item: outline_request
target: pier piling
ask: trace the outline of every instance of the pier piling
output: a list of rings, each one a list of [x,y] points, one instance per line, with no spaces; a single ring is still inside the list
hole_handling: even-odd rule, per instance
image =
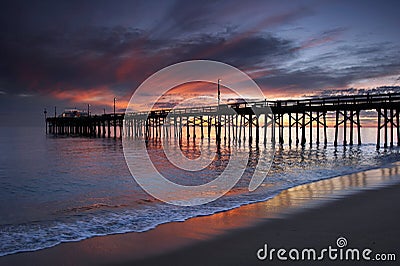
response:
[[[261,140],[266,145],[268,138],[274,144],[277,136],[279,145],[284,145],[286,137],[290,147],[295,137],[295,143],[305,147],[306,141],[306,131],[308,126],[308,140],[310,147],[314,142],[319,145],[322,137],[321,130],[324,135],[324,146],[328,144],[327,129],[327,117],[333,117],[334,135],[333,145],[337,147],[339,139],[339,128],[343,127],[343,145],[355,145],[355,126],[357,131],[357,143],[361,146],[361,117],[362,111],[375,111],[377,124],[376,147],[380,149],[381,139],[381,129],[383,129],[383,148],[393,147],[397,138],[397,145],[400,146],[399,112],[400,106],[400,93],[394,94],[359,95],[335,97],[316,99],[277,101],[267,101],[227,104],[179,109],[169,109],[127,113],[117,113],[76,117],[66,117],[62,114],[58,116],[56,106],[54,110],[54,117],[45,117],[46,133],[56,136],[60,135],[104,138],[113,136],[114,139],[125,136],[129,138],[140,137],[160,139],[173,137],[181,139],[183,127],[186,127],[186,138],[195,140],[199,132],[202,140],[206,133],[209,140],[214,136],[216,141],[220,144],[223,132],[224,143],[237,143],[246,142],[246,131],[248,131],[248,144],[257,146]],[[265,132],[260,140],[260,130]],[[215,135],[211,134],[213,126],[215,130]],[[259,123],[263,120],[264,124]],[[192,136],[190,131],[192,127]]]

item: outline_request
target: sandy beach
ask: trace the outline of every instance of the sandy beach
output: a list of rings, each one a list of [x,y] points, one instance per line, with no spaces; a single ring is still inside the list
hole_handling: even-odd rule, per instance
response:
[[[300,248],[313,248],[320,250],[331,245],[336,248],[336,242],[339,237],[346,237],[349,247],[362,249],[368,247],[376,252],[393,253],[399,258],[399,239],[400,235],[399,220],[400,206],[394,203],[399,199],[400,185],[365,191],[306,210],[281,218],[274,218],[250,228],[241,230],[211,241],[200,243],[172,253],[158,256],[135,262],[135,265],[158,265],[162,264],[169,265],[284,265],[286,261],[278,261],[276,255],[273,261],[261,261],[257,259],[256,252],[266,244],[277,249],[284,247],[288,249],[295,247]],[[367,261],[333,261],[326,259],[322,261],[313,262],[317,265],[325,264],[336,265],[364,265]],[[395,265],[396,262],[385,261],[369,263]],[[311,261],[301,261],[294,264],[309,265]],[[133,265],[129,261],[125,265]]]
[[[239,208],[209,216],[192,218],[186,221],[164,224],[145,233],[131,233],[91,238],[79,242],[65,243],[48,249],[0,257],[0,265],[156,265],[280,265],[286,263],[275,256],[272,261],[268,259],[261,261],[257,258],[257,251],[267,245],[271,248],[299,249],[310,248],[320,250],[330,245],[336,248],[336,242],[339,237],[344,237],[347,241],[347,247],[363,249],[368,248],[372,250],[372,254],[381,253],[395,254],[397,259],[399,255],[398,242],[400,235],[399,220],[400,206],[396,203],[400,199],[399,164],[392,167],[377,169],[320,181],[295,187],[284,191],[272,199],[267,201],[243,206]],[[354,265],[358,261],[333,261],[326,258],[322,263]],[[296,261],[296,264],[310,264],[310,261]],[[359,265],[363,265],[366,261],[359,261]],[[389,265],[394,262],[380,262]],[[315,264],[322,264],[318,260]]]

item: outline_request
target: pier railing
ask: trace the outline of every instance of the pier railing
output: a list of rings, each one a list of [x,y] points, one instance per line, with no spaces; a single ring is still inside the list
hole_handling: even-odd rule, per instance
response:
[[[269,101],[265,100],[246,102],[245,101],[209,106],[199,106],[180,108],[161,109],[139,112],[132,112],[98,115],[76,118],[57,117],[47,118],[46,123],[50,133],[64,135],[78,135],[94,137],[115,137],[130,136],[151,138],[165,136],[171,136],[171,127],[175,132],[173,136],[183,138],[182,128],[186,126],[186,137],[196,137],[195,133],[190,135],[188,127],[192,127],[194,133],[196,126],[201,128],[201,138],[204,137],[203,128],[208,129],[208,137],[214,125],[217,140],[221,139],[221,127],[225,132],[225,138],[236,140],[240,138],[238,130],[242,127],[249,127],[249,142],[253,141],[252,134],[254,126],[256,137],[256,141],[258,145],[260,127],[264,129],[264,142],[266,142],[266,126],[272,125],[272,135],[271,140],[275,142],[275,131],[278,131],[278,142],[284,145],[284,126],[288,131],[288,143],[292,146],[292,129],[295,130],[295,143],[304,146],[306,142],[306,128],[310,128],[308,136],[310,145],[312,145],[313,126],[317,128],[317,144],[320,144],[320,126],[324,134],[323,144],[327,143],[326,129],[328,126],[326,120],[327,115],[335,117],[335,135],[334,144],[338,145],[338,134],[339,128],[343,128],[343,145],[353,145],[354,127],[357,131],[358,137],[358,144],[361,144],[360,127],[361,129],[360,111],[375,110],[377,125],[377,148],[380,148],[381,136],[381,128],[384,132],[383,137],[384,147],[393,146],[395,137],[400,145],[399,119],[400,99],[400,93],[392,93],[390,94],[372,94],[335,96],[320,98],[296,99]]]

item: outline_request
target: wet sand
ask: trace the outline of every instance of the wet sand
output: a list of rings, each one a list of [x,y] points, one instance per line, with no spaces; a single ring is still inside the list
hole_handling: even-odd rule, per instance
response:
[[[208,216],[192,218],[184,222],[167,223],[145,233],[131,233],[97,237],[78,242],[66,243],[50,248],[38,251],[11,255],[0,258],[0,265],[175,265],[281,265],[286,264],[275,257],[273,261],[258,261],[256,252],[266,244],[272,248],[314,248],[319,250],[330,245],[335,248],[337,237],[345,237],[348,242],[348,247],[364,249],[369,247],[373,252],[394,253],[400,260],[400,203],[400,165],[387,168],[377,169],[315,182],[283,191],[273,199]],[[326,258],[325,263],[353,265],[356,261],[330,261]],[[307,265],[309,261],[297,263]],[[389,261],[384,265],[392,265]],[[363,265],[365,260],[358,264]],[[315,264],[321,264],[321,260]]]

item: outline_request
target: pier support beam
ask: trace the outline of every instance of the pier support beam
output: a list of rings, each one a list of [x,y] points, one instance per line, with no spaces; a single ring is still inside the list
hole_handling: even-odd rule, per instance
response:
[[[323,119],[324,135],[324,145],[326,148],[327,144],[327,129],[326,116],[326,112],[324,112],[323,115]]]
[[[399,113],[400,109],[397,109],[396,112],[396,120],[397,136],[397,145],[400,146],[400,126],[399,121],[400,123]]]
[[[204,132],[203,127],[204,125],[203,116],[200,116],[200,120],[201,134],[201,139],[205,138],[204,137]]]
[[[283,114],[278,114],[278,124],[279,132],[278,130],[279,136],[279,144],[282,145],[284,144],[283,133],[284,129],[283,122]]]
[[[273,114],[271,118],[272,120],[272,125],[271,140],[272,144],[275,144],[276,143],[276,139],[275,135],[276,131],[276,121],[275,114]]]
[[[346,146],[347,144],[347,121],[348,119],[347,114],[347,110],[344,110],[343,113],[343,121],[342,121],[344,126],[343,127],[343,145]]]
[[[303,112],[302,121],[302,135],[301,146],[304,147],[306,143],[306,135],[305,137],[306,128],[305,130],[306,124],[306,114],[307,113]]]
[[[255,125],[256,129],[256,145],[258,148],[259,140],[259,120],[257,116],[255,116],[255,121],[256,121]]]
[[[394,115],[393,108],[391,108],[390,111],[390,132],[391,130],[390,139],[390,147],[392,148],[394,145]]]
[[[379,149],[380,147],[380,137],[381,121],[381,109],[377,109],[378,116],[377,121],[378,125],[377,126],[377,137],[376,148]]]
[[[334,145],[336,148],[337,144],[338,137],[339,121],[339,116],[340,112],[338,109],[336,112],[336,117],[335,130],[335,134]]]
[[[266,112],[264,115],[264,134],[263,143],[266,144],[267,142],[267,133],[268,119],[268,115]]]
[[[298,112],[296,112],[296,122],[295,120],[296,126],[296,146],[298,146],[299,142],[299,121]]]
[[[309,143],[310,147],[312,147],[313,137],[313,130],[312,126],[313,118],[312,113],[310,110],[309,117],[309,139],[310,137]]]
[[[388,109],[384,108],[384,148],[387,148],[388,144],[387,146],[388,136],[388,126],[387,128],[388,121],[387,114],[387,110]]]
[[[289,119],[288,134],[288,142],[290,147],[291,147],[292,141],[291,131],[292,125],[292,115],[291,113],[287,114],[289,115]]]
[[[252,142],[252,133],[253,117],[251,113],[249,116],[248,124],[249,126],[249,143],[251,146]]]
[[[193,140],[197,139],[196,138],[196,117],[194,117],[193,120]]]
[[[317,125],[316,131],[317,129],[316,136],[317,137],[316,142],[317,146],[319,146],[320,142],[320,114],[318,111],[317,114],[316,119]]]
[[[186,119],[186,136],[188,141],[190,137],[189,124],[189,116],[187,116]]]
[[[358,145],[361,145],[362,144],[361,135],[361,131],[360,116],[360,112],[358,109],[356,112],[357,119],[357,123],[358,139]]]
[[[115,115],[114,116],[114,120],[113,118],[114,125],[113,123],[114,129],[114,139],[116,139],[117,129],[117,125],[116,127],[117,121]]]
[[[354,114],[352,109],[350,112],[350,140],[349,144],[352,145],[353,145],[353,129],[354,125],[353,120],[353,116]]]

